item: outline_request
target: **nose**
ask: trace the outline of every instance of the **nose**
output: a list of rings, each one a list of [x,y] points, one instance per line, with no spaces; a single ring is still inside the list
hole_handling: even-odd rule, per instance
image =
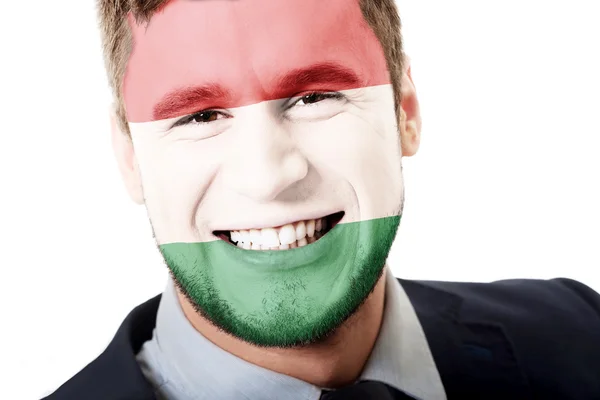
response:
[[[236,141],[235,150],[224,168],[226,183],[232,189],[240,194],[257,202],[267,202],[276,200],[278,196],[306,177],[308,172],[308,161],[297,147],[289,129],[285,129],[279,118],[271,113],[267,103],[253,106],[253,110],[249,110],[244,117],[239,116],[238,123],[239,128],[235,133]]]

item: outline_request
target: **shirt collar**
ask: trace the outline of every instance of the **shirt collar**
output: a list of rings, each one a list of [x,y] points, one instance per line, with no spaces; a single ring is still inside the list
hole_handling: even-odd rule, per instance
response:
[[[446,400],[446,394],[443,385],[428,344],[425,334],[410,300],[400,284],[388,266],[386,281],[384,317],[376,343],[361,375],[361,379],[379,380],[393,386],[419,399]]]
[[[165,392],[178,393],[185,398],[259,398],[267,400],[279,399],[284,392],[286,399],[320,399],[321,388],[298,379],[263,368],[248,362],[218,347],[196,331],[184,315],[177,298],[173,283],[170,278],[158,310],[156,328],[152,340],[144,345],[144,369]],[[442,383],[418,318],[406,293],[388,267],[386,282],[385,306],[382,324],[376,343],[360,378],[382,381],[420,399],[446,399]]]

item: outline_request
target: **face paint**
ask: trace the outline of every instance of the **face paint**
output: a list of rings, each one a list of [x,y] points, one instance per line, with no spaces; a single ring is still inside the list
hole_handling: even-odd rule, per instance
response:
[[[223,241],[215,241],[203,243],[173,243],[160,246],[160,250],[177,280],[201,309],[217,326],[239,338],[261,346],[279,346],[284,347],[312,343],[317,338],[324,337],[348,318],[366,298],[382,274],[384,264],[398,227],[400,216],[358,222],[339,224],[319,240],[307,246],[288,250],[262,251],[241,249]]]
[[[310,343],[336,329],[363,302],[379,278],[399,224],[403,197],[399,140],[392,92],[381,47],[363,18],[358,3],[350,8],[347,0],[331,0],[324,9],[320,0],[275,2],[242,0],[234,2],[200,2],[174,1],[153,17],[148,27],[132,25],[134,46],[122,88],[136,157],[141,172],[146,204],[161,254],[186,295],[208,319],[237,338],[262,346],[287,346]],[[303,247],[277,251],[244,249],[228,241],[230,231],[280,227],[296,221],[325,217],[335,214],[343,218],[319,239]]]

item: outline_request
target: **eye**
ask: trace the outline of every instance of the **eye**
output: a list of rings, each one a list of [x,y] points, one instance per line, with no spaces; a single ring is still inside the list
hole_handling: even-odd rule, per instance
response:
[[[296,97],[294,101],[286,108],[285,116],[287,120],[300,122],[317,121],[325,120],[333,117],[343,112],[346,106],[348,98],[343,94],[339,92],[310,92],[300,97]]]
[[[294,103],[291,105],[296,105],[305,106],[317,103],[325,100],[332,99],[339,99],[343,97],[342,93],[332,92],[325,92],[327,93],[319,92],[313,92],[301,97]]]
[[[213,110],[205,110],[195,113],[184,118],[175,123],[174,128],[175,126],[190,125],[196,125],[205,124],[221,119],[225,118],[229,118],[230,116],[222,112],[217,111]]]

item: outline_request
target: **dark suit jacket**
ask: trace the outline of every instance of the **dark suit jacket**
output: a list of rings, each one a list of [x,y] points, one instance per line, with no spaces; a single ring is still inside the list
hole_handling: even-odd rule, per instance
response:
[[[600,295],[581,283],[569,279],[539,280],[508,280],[491,283],[465,283],[400,280],[414,307],[423,327],[449,399],[498,399],[509,400],[530,399],[551,400],[555,399],[600,400]],[[95,360],[45,399],[52,400],[155,400],[151,386],[145,379],[135,359],[143,343],[152,337],[160,295],[136,307],[124,321],[106,350]]]

